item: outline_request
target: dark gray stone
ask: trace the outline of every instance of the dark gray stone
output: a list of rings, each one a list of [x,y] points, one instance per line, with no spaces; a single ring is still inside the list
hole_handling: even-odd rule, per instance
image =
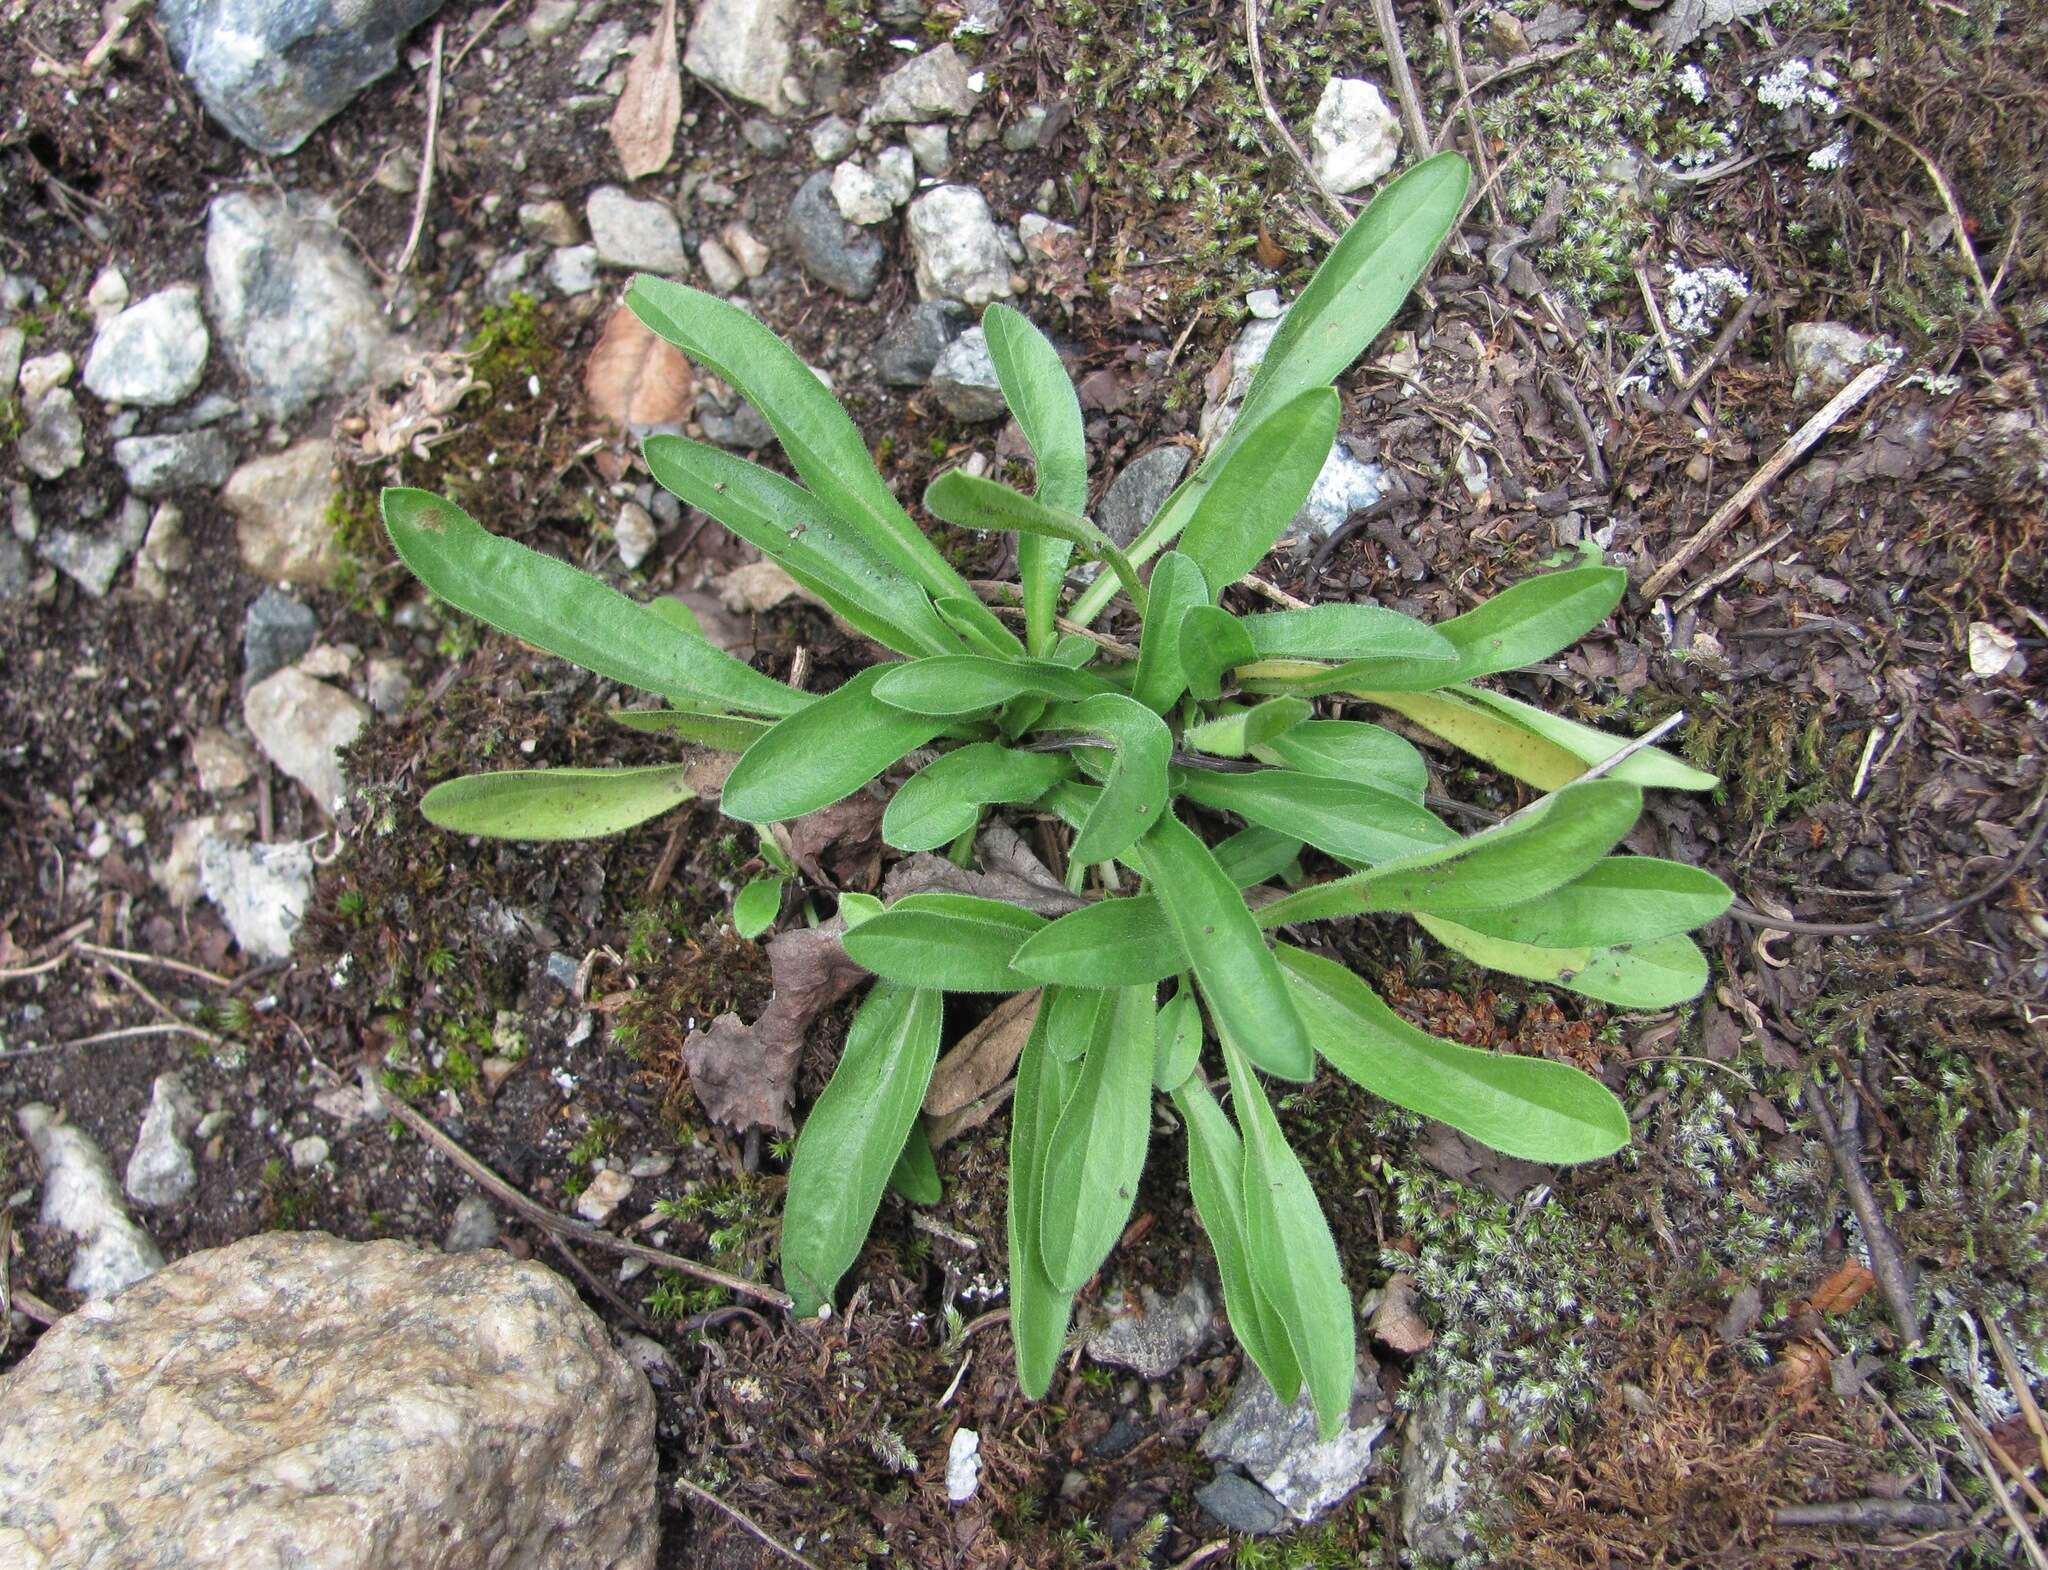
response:
[[[114,442],[113,456],[133,494],[152,498],[187,488],[216,488],[226,481],[234,466],[234,450],[226,436],[214,428],[197,431],[129,437]]]
[[[158,0],[158,17],[172,61],[185,73],[212,114],[243,143],[272,156],[293,153],[313,131],[396,65],[399,42],[439,8],[440,0]]]
[[[1089,1337],[1085,1347],[1092,1360],[1129,1369],[1149,1380],[1163,1379],[1200,1351],[1210,1335],[1214,1306],[1204,1281],[1195,1276],[1169,1301],[1148,1287],[1141,1289],[1140,1301]]]
[[[869,299],[879,282],[884,262],[883,246],[871,233],[844,220],[832,195],[830,170],[820,170],[807,179],[792,198],[785,227],[806,271],[820,283],[851,299]]]
[[[1210,1517],[1227,1529],[1251,1535],[1268,1535],[1281,1531],[1289,1524],[1287,1513],[1267,1492],[1241,1473],[1223,1472],[1196,1493],[1196,1501]]]
[[[318,621],[313,611],[295,599],[274,588],[267,588],[251,603],[245,614],[242,639],[245,689],[300,659],[312,646],[318,635]]]
[[[940,355],[972,322],[971,314],[955,301],[937,301],[917,304],[896,318],[876,346],[875,357],[878,377],[886,386],[921,387],[927,382]]]
[[[9,535],[0,535],[0,605],[27,595],[30,579],[30,564],[27,553],[22,544]]]
[[[1119,546],[1129,546],[1177,486],[1191,459],[1187,447],[1171,444],[1153,448],[1132,461],[1121,471],[1099,505],[1097,523]]]
[[[1346,1422],[1334,1439],[1322,1440],[1310,1394],[1304,1388],[1293,1403],[1284,1407],[1258,1368],[1247,1367],[1224,1410],[1203,1434],[1198,1444],[1203,1453],[1220,1462],[1240,1467],[1293,1519],[1307,1523],[1339,1503],[1363,1482],[1376,1464],[1375,1444],[1388,1426],[1379,1408],[1382,1393],[1377,1368],[1369,1355],[1362,1355]]]
[[[1008,410],[984,331],[977,326],[960,335],[941,353],[932,373],[930,384],[934,397],[951,416],[965,422],[986,422],[1001,419]]]

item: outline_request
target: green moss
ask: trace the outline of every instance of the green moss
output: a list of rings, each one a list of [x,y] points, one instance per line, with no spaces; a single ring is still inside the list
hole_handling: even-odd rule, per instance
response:
[[[479,327],[465,348],[473,376],[497,390],[525,381],[545,368],[550,356],[536,297],[522,291],[513,293],[504,306],[485,306],[479,315]]]

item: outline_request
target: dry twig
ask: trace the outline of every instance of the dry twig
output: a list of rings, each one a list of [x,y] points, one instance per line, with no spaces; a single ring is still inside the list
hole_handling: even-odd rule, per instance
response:
[[[729,1517],[770,1549],[807,1570],[819,1570],[813,1561],[777,1539],[746,1514],[688,1478],[678,1476],[675,1481],[677,1486],[695,1499],[712,1506]]]
[[[1373,13],[1388,58],[1389,68],[1414,158],[1418,160],[1429,157],[1432,144],[1415,82],[1409,67],[1392,0],[1372,0]]]
[[[1352,220],[1352,214],[1328,187],[1278,112],[1267,88],[1258,29],[1261,0],[1244,0],[1244,19],[1248,52],[1256,95],[1267,120],[1334,216],[1338,226],[1336,232],[1321,232],[1320,237],[1333,244]]]
[[[411,223],[406,242],[394,269],[392,299],[396,298],[396,283],[410,267],[421,239],[430,199],[436,163],[443,79],[443,51],[445,23],[437,21],[432,34],[425,144],[421,162],[418,188]]]
[[[1459,88],[1459,104],[1471,141],[1473,160],[1482,177],[1482,187],[1493,224],[1497,229],[1505,223],[1505,216],[1495,189],[1495,178],[1473,102],[1462,49],[1461,25],[1453,0],[1438,0],[1456,82]],[[1418,156],[1424,156],[1424,144],[1418,143]]]
[[[1985,314],[1996,314],[1995,292],[1986,281],[1968,231],[1967,223],[1944,173],[1928,152],[1896,130],[1854,105],[1845,105],[1846,112],[1911,152],[1930,176],[1949,218],[1957,247],[1966,263]]]
[[[1852,1095],[1847,1102],[1847,1114],[1839,1123],[1829,1106],[1825,1092],[1817,1082],[1809,1081],[1800,1086],[1800,1100],[1812,1116],[1832,1156],[1863,1234],[1878,1287],[1894,1320],[1909,1345],[1921,1341],[1921,1329],[1914,1303],[1911,1273],[1862,1168],[1855,1121],[1859,1104]]]

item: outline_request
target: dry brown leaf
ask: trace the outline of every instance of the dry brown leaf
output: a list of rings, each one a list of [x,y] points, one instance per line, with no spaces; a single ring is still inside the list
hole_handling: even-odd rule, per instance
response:
[[[1859,1262],[1847,1261],[1830,1274],[1811,1295],[1810,1306],[1822,1315],[1839,1315],[1845,1313],[1876,1285],[1873,1273]]]
[[[1427,1349],[1434,1341],[1433,1331],[1418,1313],[1414,1280],[1405,1274],[1397,1274],[1389,1278],[1381,1290],[1380,1301],[1371,1321],[1371,1331],[1375,1338],[1394,1351],[1412,1355]]]
[[[1042,883],[1015,870],[979,871],[961,868],[944,858],[930,853],[918,853],[898,861],[884,878],[883,899],[891,902],[910,893],[937,891],[964,893],[1011,903],[1048,918],[1066,914],[1089,903],[1055,883]]]
[[[1789,1342],[1780,1354],[1778,1382],[1781,1390],[1796,1394],[1812,1390],[1829,1371],[1830,1358],[1826,1350],[1816,1343],[1802,1338]]]
[[[1012,1099],[1015,1089],[1015,1080],[1009,1080],[988,1094],[945,1116],[925,1119],[928,1143],[935,1152],[952,1140],[981,1126]]]
[[[636,436],[660,427],[680,427],[695,408],[696,373],[681,352],[651,331],[623,304],[612,315],[587,364],[584,381],[586,395],[595,413]]]
[[[624,86],[608,128],[628,180],[660,171],[671,159],[682,110],[682,85],[676,45],[675,0],[666,0],[653,33],[627,67]]]
[[[1035,990],[1009,996],[940,1059],[932,1076],[923,1108],[928,1116],[943,1117],[988,1094],[1008,1078],[1030,1034],[1037,1016],[1040,994]]]
[[[862,790],[830,806],[773,827],[777,842],[811,880],[838,889],[873,890],[880,876],[881,826],[886,804]]]

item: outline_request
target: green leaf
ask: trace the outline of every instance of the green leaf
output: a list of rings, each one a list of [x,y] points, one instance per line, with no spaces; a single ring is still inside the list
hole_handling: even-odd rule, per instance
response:
[[[1289,658],[1330,661],[1377,659],[1417,660],[1452,667],[1458,652],[1442,633],[1415,619],[1383,607],[1363,604],[1329,603],[1297,609],[1251,614],[1241,619],[1259,659]]]
[[[1313,1073],[1313,1049],[1288,994],[1277,965],[1241,893],[1207,847],[1169,812],[1135,847],[1138,864],[1178,936],[1218,1031],[1236,1040],[1259,1065],[1284,1078],[1306,1081]]]
[[[1243,1136],[1245,1217],[1252,1282],[1283,1325],[1315,1407],[1321,1439],[1332,1440],[1346,1423],[1356,1379],[1355,1318],[1336,1248],[1311,1185],[1279,1127],[1264,1092],[1229,1030],[1224,1030],[1223,1051]]]
[[[1110,994],[1101,989],[1049,986],[1044,991],[1040,1015],[1047,1049],[1063,1063],[1077,1063],[1093,1040],[1103,1011],[1109,1006]]]
[[[911,655],[957,652],[958,640],[935,613],[930,596],[888,553],[876,550],[862,532],[846,524],[808,492],[782,476],[727,451],[675,435],[653,435],[642,446],[652,476],[661,486],[757,547],[857,631],[898,652]]]
[[[701,714],[686,710],[670,709],[640,710],[620,709],[610,711],[610,717],[625,728],[642,733],[667,735],[720,751],[742,753],[773,727],[769,722],[739,716],[719,714]]]
[[[1732,902],[1732,891],[1713,874],[1681,863],[1650,857],[1623,855],[1602,858],[1575,879],[1529,902],[1468,911],[1458,916],[1459,924],[1478,933],[1514,943],[1556,948],[1640,943],[1693,930],[1721,916]]]
[[[946,597],[933,602],[939,617],[967,646],[970,651],[994,658],[1006,660],[1014,657],[1017,651],[1004,640],[995,636],[983,618],[986,608],[979,601],[956,597]]]
[[[566,840],[598,837],[622,832],[694,798],[696,792],[684,781],[688,765],[674,764],[612,769],[592,768],[535,769],[473,775],[444,782],[425,793],[420,810],[431,824],[454,833],[520,840]]]
[[[1232,451],[1269,415],[1305,391],[1328,385],[1369,346],[1400,308],[1458,218],[1470,180],[1470,170],[1459,155],[1447,153],[1420,162],[1382,188],[1325,259],[1281,323],[1250,386],[1236,421],[1194,474],[1168,500],[1131,548],[1135,560],[1144,561],[1178,536]],[[1069,615],[1081,625],[1089,624],[1107,602],[1114,588],[1098,582],[1078,600]]]
[[[1699,995],[1709,978],[1705,957],[1691,939],[1677,935],[1606,946],[1537,946],[1494,937],[1439,917],[1419,914],[1416,919],[1437,941],[1481,965],[1509,974],[1555,985],[1626,1008],[1657,1009],[1675,1006]]]
[[[690,607],[672,594],[664,594],[646,603],[645,609],[674,628],[691,636],[702,638],[706,637],[700,619]]]
[[[1197,1070],[1203,1039],[1203,1026],[1191,979],[1184,976],[1173,996],[1159,1008],[1155,1022],[1153,1080],[1155,1090],[1172,1094]]]
[[[926,509],[942,520],[967,529],[1010,532],[1063,542],[1080,548],[1085,556],[1109,566],[1142,616],[1146,603],[1146,591],[1125,553],[1093,523],[1077,513],[1062,511],[991,480],[955,468],[941,475],[928,486],[923,499]]]
[[[858,1255],[871,1226],[885,1188],[914,1125],[938,1057],[944,1009],[940,994],[883,983],[873,988],[854,1016],[839,1064],[803,1126],[791,1158],[783,1218],[781,1257],[785,1281],[799,1315],[815,1315]]]
[[[1259,922],[1268,928],[1303,921],[1388,911],[1453,914],[1533,900],[1581,874],[1625,836],[1640,811],[1639,789],[1605,778],[1565,787],[1516,817],[1439,850],[1422,852],[1353,875],[1300,889],[1260,909]]]
[[[1626,574],[1621,569],[1588,566],[1547,574],[1522,581],[1460,616],[1440,624],[1434,629],[1456,652],[1455,663],[1447,667],[1437,661],[1375,662],[1370,668],[1338,670],[1315,686],[1319,692],[1359,686],[1386,691],[1431,690],[1539,662],[1567,647],[1607,618],[1626,590]]]
[[[1179,549],[1196,562],[1216,595],[1258,565],[1303,506],[1333,446],[1342,403],[1332,386],[1309,387],[1275,409],[1220,456],[1193,506],[1180,538]]]
[[[1244,1161],[1241,1137],[1227,1115],[1199,1075],[1185,1079],[1172,1093],[1187,1133],[1190,1189],[1200,1221],[1217,1258],[1227,1316],[1240,1343],[1284,1405],[1291,1405],[1300,1392],[1301,1372],[1284,1329],[1253,1285],[1244,1197]]]
[[[1055,348],[1027,318],[1010,307],[996,302],[985,311],[982,324],[1000,387],[1033,453],[1036,470],[1035,497],[1051,509],[1080,515],[1087,501],[1087,456],[1082,415],[1075,391]],[[1071,545],[1027,534],[1018,541],[1018,562],[1026,619],[1028,652],[1042,657],[1053,648],[1058,595],[1071,553]]]
[[[1046,1032],[1057,1003],[1059,989],[1047,989],[1033,1031],[1019,1059],[1012,1105],[1006,1225],[1010,1279],[1011,1329],[1021,1387],[1032,1400],[1045,1397],[1063,1347],[1074,1295],[1053,1285],[1040,1251],[1043,1187],[1051,1141],[1081,1070],[1049,1048]]]
[[[1491,1148],[1528,1160],[1568,1165],[1603,1158],[1627,1143],[1630,1125],[1622,1105],[1598,1081],[1569,1065],[1541,1058],[1491,1053],[1434,1038],[1397,1016],[1364,981],[1340,964],[1283,943],[1275,953],[1319,1053],[1337,1070],[1374,1095],[1426,1117],[1449,1124]]]
[[[949,718],[978,713],[1027,694],[1062,700],[1078,700],[1113,691],[1101,678],[1048,661],[1006,660],[970,655],[954,655],[893,665],[881,669],[874,696],[903,712]]]
[[[1235,887],[1245,889],[1283,875],[1296,866],[1302,842],[1292,836],[1254,825],[1230,836],[1213,847],[1213,855]]]
[[[1107,694],[1054,707],[1040,724],[1044,730],[1076,730],[1107,738],[1114,746],[1114,756],[1097,801],[1079,831],[1069,853],[1071,859],[1086,864],[1109,860],[1122,854],[1168,812],[1168,770],[1172,749],[1171,733],[1157,714],[1122,694]]]
[[[1585,773],[1586,763],[1524,725],[1474,703],[1459,690],[1407,693],[1353,687],[1353,695],[1391,709],[1440,738],[1512,776],[1547,791],[1560,788]],[[1615,750],[1622,744],[1612,738],[1602,738],[1614,743],[1608,750]]]
[[[1202,604],[1186,611],[1181,618],[1178,638],[1181,668],[1189,689],[1197,699],[1212,700],[1220,696],[1224,674],[1237,666],[1250,663],[1254,653],[1239,618],[1218,607]]]
[[[380,496],[383,519],[398,555],[417,577],[444,600],[497,629],[609,679],[673,699],[701,696],[745,712],[784,716],[804,708],[811,699],[678,628],[579,569],[487,532],[460,508],[423,490],[388,488]]]
[[[1230,708],[1209,721],[1187,728],[1182,737],[1185,745],[1215,756],[1239,758],[1267,745],[1307,720],[1313,711],[1311,704],[1299,698],[1279,697],[1248,707]]]
[[[1130,694],[1149,709],[1165,715],[1179,700],[1187,685],[1180,658],[1180,623],[1187,610],[1208,604],[1213,596],[1199,567],[1188,557],[1178,552],[1168,552],[1159,559],[1150,578],[1148,605],[1141,632],[1139,653]]]
[[[945,729],[943,719],[912,714],[880,700],[875,690],[881,678],[902,666],[878,666],[863,670],[801,713],[785,719],[749,748],[726,778],[720,808],[727,816],[754,823],[785,821],[832,804],[853,793]]]
[[[927,1207],[938,1205],[944,1196],[929,1140],[920,1121],[914,1120],[887,1185],[910,1203]]]
[[[780,877],[760,877],[752,880],[741,889],[734,902],[733,913],[734,928],[739,937],[751,941],[772,928],[779,914],[786,880]]]
[[[914,986],[960,992],[1005,992],[1029,990],[1035,983],[1012,968],[1011,959],[1024,940],[1047,925],[1044,918],[1005,902],[962,894],[933,892],[905,896],[844,934],[844,949],[856,963],[886,979]]]
[[[1049,1143],[1041,1203],[1040,1249],[1049,1279],[1058,1290],[1077,1293],[1103,1262],[1125,1226],[1135,1200],[1149,1138],[1154,1041],[1151,987],[1117,989],[1082,1063],[1080,1076]]]
[[[1419,749],[1392,731],[1370,723],[1338,720],[1309,720],[1259,744],[1255,756],[1301,773],[1370,784],[1421,803],[1428,786],[1428,769]]]
[[[1187,961],[1176,934],[1156,900],[1150,894],[1105,899],[1059,917],[1029,939],[1013,958],[1014,968],[1035,980],[1075,988],[1108,988],[1154,984],[1186,968]]]
[[[1014,751],[993,743],[972,743],[942,756],[909,778],[894,794],[883,816],[882,835],[887,844],[909,852],[938,849],[973,828],[985,806],[992,804],[1025,804],[1035,800],[1072,771],[1071,761],[1057,754]]]
[[[837,913],[844,921],[849,930],[883,911],[883,902],[873,895],[854,891],[841,891],[837,898]]]
[[[1379,864],[1420,851],[1463,843],[1458,835],[1412,798],[1368,784],[1277,769],[1240,773],[1218,773],[1189,769],[1182,794],[1204,806],[1235,813],[1250,822],[1290,834],[1342,860]]]
[[[647,327],[740,391],[768,421],[788,459],[811,494],[878,554],[906,573],[934,599],[950,596],[973,598],[965,582],[910,519],[879,476],[858,429],[814,373],[772,331],[744,311],[686,286],[642,274],[633,279],[625,302]],[[995,636],[1022,650],[992,614],[983,613]]]
[[[1598,765],[1628,744],[1626,740],[1497,693],[1470,686],[1457,688],[1457,695],[1492,711],[1494,715],[1544,740],[1565,753],[1579,766]],[[1649,788],[1706,791],[1719,784],[1717,776],[1695,769],[1661,749],[1647,748],[1632,754],[1608,776]]]

